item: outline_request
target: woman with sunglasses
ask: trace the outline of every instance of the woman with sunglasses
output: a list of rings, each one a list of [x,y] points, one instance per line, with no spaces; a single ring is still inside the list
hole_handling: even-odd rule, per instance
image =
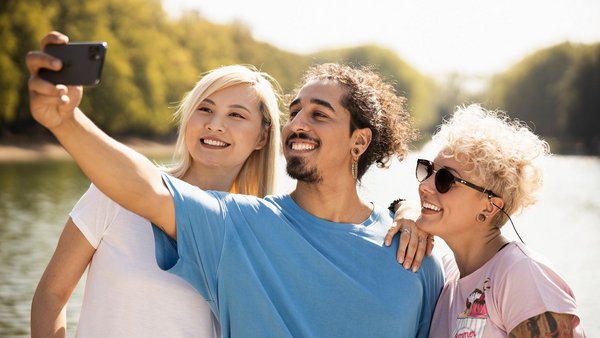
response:
[[[417,161],[416,175],[420,185],[421,214],[417,221],[418,228],[444,239],[453,252],[454,258],[444,257],[446,284],[438,300],[429,337],[584,337],[583,329],[578,316],[573,292],[561,276],[522,243],[510,241],[501,234],[501,228],[512,214],[535,202],[533,194],[542,184],[541,170],[534,161],[549,154],[548,145],[518,121],[511,121],[504,113],[487,111],[476,104],[456,111],[450,120],[445,122],[434,136],[441,149],[433,162],[421,159]]]

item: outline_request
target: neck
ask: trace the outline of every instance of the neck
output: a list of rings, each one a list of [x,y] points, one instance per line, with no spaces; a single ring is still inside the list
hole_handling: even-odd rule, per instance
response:
[[[196,186],[203,190],[208,190],[223,191],[227,192],[231,190],[235,179],[240,171],[241,167],[234,170],[230,170],[223,168],[209,168],[197,165],[193,165],[182,178],[185,182]]]
[[[509,242],[505,237],[500,234],[500,229],[496,228],[485,233],[474,232],[472,226],[470,232],[458,234],[451,239],[445,240],[453,252],[460,274],[461,278],[469,275],[474,272],[494,257],[503,245]],[[476,225],[482,228],[481,224]]]
[[[297,182],[296,188],[290,195],[298,205],[305,210],[315,216],[333,222],[359,224],[366,220],[370,215],[372,211],[371,204],[362,201],[358,195],[356,186],[353,179],[343,183],[339,182],[329,184],[322,182],[315,184],[310,184],[302,182]]]

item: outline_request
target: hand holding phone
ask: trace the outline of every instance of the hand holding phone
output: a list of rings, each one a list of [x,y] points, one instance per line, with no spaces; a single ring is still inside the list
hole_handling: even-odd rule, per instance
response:
[[[77,42],[66,44],[50,44],[45,47],[44,52],[62,60],[62,66],[61,70],[57,71],[46,69],[40,69],[39,76],[44,79],[55,84],[93,86],[99,84],[107,47],[107,42]]]

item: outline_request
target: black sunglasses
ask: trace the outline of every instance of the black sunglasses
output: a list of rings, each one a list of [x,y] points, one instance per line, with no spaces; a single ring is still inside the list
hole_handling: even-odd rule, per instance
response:
[[[448,192],[454,182],[458,182],[483,193],[487,194],[491,197],[499,197],[491,191],[464,180],[455,176],[446,168],[441,168],[435,171],[433,162],[423,159],[418,159],[416,169],[416,177],[419,182],[423,182],[432,175],[435,174],[435,186],[438,192],[442,194]]]

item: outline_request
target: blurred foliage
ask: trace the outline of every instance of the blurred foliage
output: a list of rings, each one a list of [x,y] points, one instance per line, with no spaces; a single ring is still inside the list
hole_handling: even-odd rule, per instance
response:
[[[484,100],[491,106],[505,110],[512,116],[523,120],[537,133],[545,137],[550,143],[554,152],[572,152],[592,154],[600,154],[600,71],[600,44],[588,45],[578,45],[564,43],[546,49],[540,50],[525,58],[505,72],[494,77]]]
[[[416,126],[421,129],[426,128],[438,123],[438,119],[435,114],[436,100],[435,100],[438,89],[432,80],[419,72],[398,57],[396,53],[388,49],[379,46],[369,45],[357,47],[323,51],[313,55],[313,63],[336,62],[357,66],[373,67],[375,71],[382,75],[385,79],[393,82],[397,93],[408,98],[408,106],[413,116]]]
[[[476,101],[483,102],[489,108],[500,108],[529,123],[537,132],[553,142],[554,151],[575,151],[600,154],[599,119],[600,45],[582,45],[562,44],[536,52],[491,80],[487,91],[474,95],[464,90],[460,74],[451,74],[443,81],[437,81],[421,73],[402,60],[395,52],[380,46],[368,45],[324,51],[307,55],[290,53],[254,39],[250,28],[238,21],[227,24],[216,24],[206,20],[198,11],[187,11],[175,19],[167,15],[160,0],[5,0],[0,3],[0,89],[0,137],[13,134],[34,135],[42,130],[32,119],[29,113],[27,86],[28,72],[23,61],[27,51],[38,49],[41,38],[51,30],[63,31],[73,41],[107,41],[109,46],[100,87],[87,88],[81,108],[103,129],[115,136],[159,137],[173,135],[172,114],[177,103],[203,73],[218,66],[230,64],[252,64],[276,78],[286,94],[294,89],[301,74],[311,63],[338,62],[372,67],[395,84],[397,92],[406,96],[417,127],[424,131],[430,131],[457,105]]]
[[[561,107],[563,112],[560,125],[564,128],[563,133],[572,140],[574,145],[579,152],[600,154],[600,43],[582,48],[577,61],[571,68],[564,79],[564,85],[561,95]]]
[[[28,112],[27,84],[28,72],[24,64],[24,57],[29,50],[39,49],[39,41],[50,30],[60,31],[68,35],[72,41],[107,41],[109,45],[100,87],[86,88],[82,108],[101,128],[114,135],[157,137],[174,133],[171,117],[177,103],[204,72],[219,66],[238,63],[253,65],[275,77],[286,94],[292,90],[304,70],[314,62],[343,61],[358,64],[371,64],[396,83],[398,92],[407,95],[419,127],[427,127],[435,122],[433,93],[437,90],[433,82],[401,60],[390,50],[373,46],[365,46],[310,55],[294,54],[255,40],[249,28],[242,22],[237,21],[226,25],[210,23],[196,11],[188,11],[176,18],[169,18],[158,0],[101,0],[86,2],[75,0],[41,1],[36,0],[9,0],[0,4],[0,37],[3,42],[0,46],[0,134],[32,134],[40,131]]]

